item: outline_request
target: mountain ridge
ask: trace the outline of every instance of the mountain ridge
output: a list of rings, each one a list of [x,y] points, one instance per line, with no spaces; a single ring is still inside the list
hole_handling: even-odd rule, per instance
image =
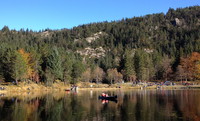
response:
[[[55,79],[61,79],[68,78],[65,80],[80,80],[81,75],[84,71],[84,68],[90,68],[94,69],[97,68],[99,72],[101,69],[105,72],[113,68],[117,68],[118,71],[123,74],[125,80],[148,80],[152,79],[154,80],[170,78],[174,78],[173,74],[177,71],[178,67],[181,63],[181,59],[189,56],[194,52],[200,52],[200,6],[192,6],[194,7],[180,8],[175,10],[170,8],[166,14],[162,13],[147,15],[140,17],[127,18],[119,21],[94,23],[83,25],[69,29],[53,30],[47,29],[43,31],[35,32],[31,30],[25,30],[21,29],[21,31],[11,30],[6,26],[0,30],[0,55],[3,65],[0,65],[0,68],[4,68],[4,65],[9,64],[4,61],[6,57],[5,53],[10,53],[11,55],[20,49],[24,49],[25,52],[31,53],[35,53],[35,56],[38,57],[37,73],[38,72],[42,81],[50,77],[49,73],[51,72]],[[9,78],[13,79],[13,77],[5,72],[0,72],[3,78],[9,79]],[[51,61],[60,62],[59,68],[63,67],[62,69],[58,69]],[[61,71],[65,70],[65,74],[64,72],[55,73],[51,68],[55,68],[57,71]],[[7,59],[8,60],[18,56],[14,55]],[[65,62],[69,64],[72,66],[67,66]],[[64,77],[62,76],[66,74],[69,76]],[[57,57],[57,61],[53,59]],[[77,69],[81,72],[76,72]],[[104,80],[108,80],[105,77]]]

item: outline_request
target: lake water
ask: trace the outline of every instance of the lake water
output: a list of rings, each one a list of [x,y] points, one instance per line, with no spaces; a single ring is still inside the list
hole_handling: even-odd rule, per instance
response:
[[[103,101],[98,99],[98,97],[102,92],[102,90],[96,91],[94,90],[74,92],[66,92],[54,94],[50,93],[42,96],[31,97],[31,93],[29,97],[19,97],[21,96],[12,97],[0,96],[0,121],[200,121],[200,90],[124,90],[119,90],[121,89],[113,91],[103,91],[111,95],[117,95],[118,97],[117,102],[111,101]]]

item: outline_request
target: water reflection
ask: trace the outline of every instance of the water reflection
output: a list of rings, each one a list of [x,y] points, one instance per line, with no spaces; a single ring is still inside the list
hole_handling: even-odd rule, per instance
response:
[[[102,100],[99,100],[98,97],[101,93],[101,91],[80,91],[79,93],[75,93],[71,92],[67,93],[65,92],[61,94],[60,93],[56,94],[49,93],[42,96],[28,97],[0,97],[0,121],[59,121],[118,121],[181,121],[179,120],[188,121],[200,121],[200,90],[138,90],[134,90],[124,91],[118,90],[116,91],[111,91],[105,92],[111,95],[118,95],[118,101],[117,103],[110,101],[107,103],[102,104]]]

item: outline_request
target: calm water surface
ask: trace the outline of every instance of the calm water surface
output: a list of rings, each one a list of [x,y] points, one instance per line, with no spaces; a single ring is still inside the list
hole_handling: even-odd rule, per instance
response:
[[[0,121],[200,121],[200,90],[129,90],[125,91],[121,90],[109,91],[104,91],[111,95],[118,95],[118,99],[117,102],[109,101],[103,101],[98,99],[98,97],[103,91],[93,91],[87,91],[71,92],[60,94],[47,94],[42,96],[36,97],[26,97],[22,98],[18,97],[12,97],[0,96]]]

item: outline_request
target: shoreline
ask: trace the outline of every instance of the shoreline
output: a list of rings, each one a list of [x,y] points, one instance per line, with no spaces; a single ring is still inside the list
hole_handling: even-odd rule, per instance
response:
[[[119,88],[100,88],[101,87],[97,88],[78,88],[78,91],[65,91],[65,89],[69,89],[68,85],[66,88],[65,86],[58,89],[59,88],[51,87],[47,87],[39,89],[28,90],[20,89],[16,91],[17,90],[0,90],[0,99],[11,99],[16,98],[20,100],[30,100],[39,98],[43,98],[44,96],[48,96],[50,94],[55,99],[59,99],[67,95],[76,94],[81,94],[82,91],[99,91],[103,92],[108,91],[117,91],[122,90],[120,91],[126,90],[130,91],[147,90],[180,90],[195,89],[199,90],[200,89],[200,85],[193,87],[189,87],[189,88],[185,86],[176,86],[172,87],[170,86],[164,87],[161,89],[157,89],[154,87],[150,87],[143,89],[139,88],[139,87]]]
[[[46,86],[43,84],[30,83],[30,84],[25,83],[21,83],[17,85],[4,85],[0,84],[0,97],[4,95],[13,95],[11,96],[20,95],[30,95],[39,93],[39,94],[58,93],[64,93],[67,91],[71,92],[70,91],[71,85],[69,84],[65,84],[62,82],[58,82],[60,83],[55,83],[51,86]],[[187,86],[183,85],[163,86],[156,86],[158,85],[148,86],[146,87],[142,85],[138,85],[134,86],[126,84],[120,84],[120,88],[119,89],[119,84],[107,85],[109,84],[101,84],[89,83],[85,82],[84,84],[83,82],[76,85],[80,88],[78,88],[79,91],[86,90],[100,90],[104,91],[109,90],[147,90],[168,90],[187,89],[200,89],[200,85],[191,85]]]
[[[71,85],[66,85],[62,83],[56,83],[49,87],[42,84],[38,84],[32,83],[31,84],[27,84],[11,85],[3,86],[5,85],[0,85],[0,87],[5,87],[5,89],[4,90],[0,90],[0,99],[3,98],[16,98],[24,100],[28,100],[37,98],[41,98],[46,95],[51,94],[57,99],[67,94],[78,93],[82,94],[81,93],[81,91],[87,91],[91,90],[96,91],[107,91],[112,90],[110,91],[125,90],[174,90],[193,89],[200,89],[200,85],[193,85],[187,86],[183,85],[167,86],[160,86],[162,87],[158,89],[156,85],[152,86],[144,87],[146,88],[140,88],[144,86],[127,86],[122,85],[121,88],[116,88],[115,85],[110,86],[108,84],[106,88],[104,83],[103,86],[101,84],[96,87],[93,87],[79,86],[78,91],[71,91],[70,89]],[[81,85],[83,84],[78,84]]]

